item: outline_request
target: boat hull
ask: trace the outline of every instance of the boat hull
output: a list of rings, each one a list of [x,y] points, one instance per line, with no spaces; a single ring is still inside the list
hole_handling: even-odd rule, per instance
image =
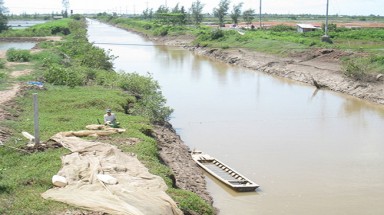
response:
[[[210,174],[228,186],[236,191],[241,192],[247,192],[254,191],[260,186],[247,178],[231,168],[227,165],[217,159],[210,156],[199,151],[193,151],[191,154],[194,161],[202,168]]]

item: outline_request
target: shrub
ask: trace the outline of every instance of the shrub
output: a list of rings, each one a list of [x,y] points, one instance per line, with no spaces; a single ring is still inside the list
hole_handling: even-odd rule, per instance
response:
[[[96,70],[96,75],[95,84],[107,87],[116,87],[117,85],[117,81],[118,77],[117,73],[113,72],[107,72],[103,70]]]
[[[146,24],[142,27],[146,30],[148,30],[152,28],[151,24]]]
[[[344,74],[355,79],[356,80],[368,80],[369,78],[368,70],[369,71],[370,70],[370,66],[368,62],[367,58],[350,58],[343,61],[343,66]]]
[[[44,73],[43,77],[44,77],[45,81],[54,85],[63,85],[71,87],[80,86],[84,84],[83,82],[84,78],[84,77],[81,72],[77,72],[75,68],[72,67],[68,68],[64,68],[58,65],[51,65]]]
[[[147,117],[153,122],[162,123],[160,122],[168,121],[171,114],[173,110],[165,105],[167,100],[162,96],[158,82],[154,80],[150,75],[146,76],[141,76],[136,73],[126,73],[121,75],[118,79],[118,83],[119,87],[133,95],[138,98],[137,105],[134,109],[132,113],[135,114]]]
[[[29,62],[31,58],[31,56],[30,51],[26,50],[19,50],[12,48],[8,50],[6,54],[7,60],[11,62]]]
[[[163,26],[159,28],[158,28],[154,31],[154,35],[157,36],[166,36],[168,33],[169,28],[167,26]]]
[[[43,62],[43,64],[47,65],[50,64],[58,64],[62,62],[62,57],[58,54],[51,51],[43,50],[45,51],[38,52],[32,55],[32,59],[37,60]]]
[[[271,26],[270,31],[277,32],[295,31],[296,29],[295,27],[284,25],[277,25],[272,27]]]
[[[212,31],[211,32],[210,36],[211,40],[216,40],[220,38],[224,37],[224,33],[223,30],[219,29],[216,29]]]

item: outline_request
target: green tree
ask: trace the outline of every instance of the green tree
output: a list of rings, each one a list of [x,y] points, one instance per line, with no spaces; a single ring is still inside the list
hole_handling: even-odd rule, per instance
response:
[[[174,17],[175,15],[174,21],[175,23],[173,24],[182,24],[180,25],[186,24],[187,20],[187,14],[183,5],[180,9],[179,4],[178,2],[177,5],[172,9],[172,13]]]
[[[248,24],[252,24],[252,22],[255,17],[255,11],[252,9],[247,9],[249,10],[245,10],[243,13],[243,17],[244,21]]]
[[[200,0],[196,0],[195,2],[192,2],[192,5],[190,9],[192,16],[193,23],[196,25],[198,25],[202,22],[203,18],[202,11],[204,7],[204,4],[201,3]]]
[[[177,3],[175,7],[172,9],[172,13],[180,13],[179,3]]]
[[[241,11],[242,5],[243,7],[243,3],[242,2],[238,4],[233,6],[233,11],[232,9],[231,15],[230,15],[233,22],[233,23],[237,25],[242,12]]]
[[[183,5],[180,10],[181,18],[180,22],[182,23],[180,24],[187,24],[187,13]]]
[[[152,8],[150,9],[147,8],[147,9],[143,11],[143,16],[142,14],[143,19],[152,19],[153,17],[153,9]]]
[[[2,0],[0,0],[0,33],[3,32],[3,31],[8,29],[8,19],[6,15],[5,14],[6,12],[7,14],[8,10],[4,5],[4,1]]]
[[[219,26],[222,27],[224,26],[224,18],[227,13],[229,8],[230,0],[221,0],[219,4],[218,8],[214,8],[213,11],[214,16],[218,18],[219,20]]]
[[[159,7],[156,12],[156,14],[167,13],[169,12],[169,8],[164,5],[163,5],[159,6]]]

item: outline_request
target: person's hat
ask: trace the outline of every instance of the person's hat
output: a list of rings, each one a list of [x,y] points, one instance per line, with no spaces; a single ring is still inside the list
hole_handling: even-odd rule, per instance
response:
[[[108,113],[109,112],[110,114],[111,110],[112,109],[107,109],[106,112]]]

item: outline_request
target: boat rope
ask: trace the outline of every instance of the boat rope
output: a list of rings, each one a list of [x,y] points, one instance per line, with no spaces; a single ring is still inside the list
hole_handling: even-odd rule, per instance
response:
[[[304,121],[308,120],[325,119],[335,119],[346,118],[350,117],[347,115],[343,115],[345,116],[337,116],[319,117],[311,117],[285,118],[260,119],[250,120],[226,120],[208,121],[189,121],[188,124],[207,124],[226,123],[235,123],[254,122],[264,122],[273,120],[276,121],[299,121],[303,120]]]

